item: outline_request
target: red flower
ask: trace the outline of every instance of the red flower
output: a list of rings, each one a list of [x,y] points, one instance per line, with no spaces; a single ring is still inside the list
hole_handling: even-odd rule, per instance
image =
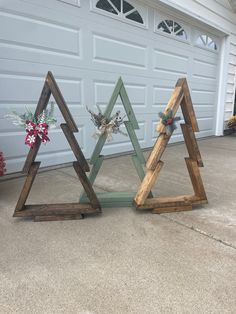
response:
[[[166,125],[169,125],[173,124],[174,119],[172,118],[170,120],[169,118],[166,122]]]
[[[50,140],[47,135],[48,133],[48,125],[45,123],[37,123],[37,124],[31,121],[26,121],[26,126],[25,131],[26,129],[27,134],[25,138],[25,144],[32,148],[33,148],[34,145],[38,136],[43,144]]]

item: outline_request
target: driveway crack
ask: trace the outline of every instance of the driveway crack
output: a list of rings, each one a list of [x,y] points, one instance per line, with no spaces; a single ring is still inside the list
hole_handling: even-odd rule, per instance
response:
[[[189,225],[178,221],[165,215],[166,214],[161,214],[162,217],[179,225],[194,231],[211,239],[231,248],[236,250],[236,246],[229,242],[225,240],[223,240],[213,235],[202,230],[198,228],[193,226],[194,225]]]

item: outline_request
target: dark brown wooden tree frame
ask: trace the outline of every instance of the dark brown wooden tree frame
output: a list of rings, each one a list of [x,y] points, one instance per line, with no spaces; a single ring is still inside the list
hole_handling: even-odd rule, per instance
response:
[[[152,209],[154,213],[161,213],[191,210],[193,204],[203,204],[208,202],[201,177],[199,167],[204,167],[194,132],[199,132],[198,126],[192,102],[186,78],[178,79],[176,86],[166,107],[164,113],[167,113],[167,109],[172,109],[174,116],[180,106],[181,107],[185,123],[181,125],[182,131],[189,155],[185,160],[193,187],[194,193],[193,195],[183,195],[175,197],[162,197],[148,198],[149,194],[155,183],[163,165],[161,159],[162,155],[165,150],[170,138],[172,134],[167,135],[165,131],[165,126],[161,123],[157,126],[157,130],[160,134],[152,150],[146,163],[147,172],[142,182],[134,199],[134,204],[137,209]]]
[[[48,221],[57,220],[82,219],[84,214],[89,214],[101,212],[100,204],[90,182],[87,177],[85,172],[89,172],[90,170],[89,166],[73,133],[78,132],[77,126],[69,110],[52,73],[48,71],[44,84],[35,112],[35,116],[37,116],[45,110],[48,104],[51,94],[52,94],[64,118],[66,123],[60,125],[66,138],[77,160],[78,161],[73,162],[73,166],[84,189],[90,202],[82,204],[78,203],[45,204],[29,205],[25,205],[27,199],[41,162],[34,162],[41,144],[39,137],[37,137],[35,144],[30,150],[27,156],[22,172],[27,174],[26,179],[14,212],[13,217],[33,217],[35,221]]]

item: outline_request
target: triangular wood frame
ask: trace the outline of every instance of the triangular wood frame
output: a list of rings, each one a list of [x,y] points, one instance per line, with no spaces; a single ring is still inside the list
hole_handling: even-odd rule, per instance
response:
[[[118,97],[120,96],[123,105],[127,116],[129,120],[124,122],[133,147],[135,152],[132,156],[132,160],[136,170],[140,179],[143,180],[145,173],[143,167],[145,163],[145,159],[135,132],[135,129],[140,129],[134,113],[123,82],[120,76],[117,82],[111,97],[104,113],[105,117],[108,118],[111,116],[114,107]],[[136,193],[129,191],[123,192],[111,192],[97,193],[98,198],[102,207],[123,207],[132,206],[133,200]],[[89,163],[93,166],[89,175],[89,179],[92,185],[93,185],[101,166],[104,159],[104,156],[100,154],[105,143],[107,138],[107,134],[103,134],[99,139],[93,152]],[[81,196],[80,201],[82,202],[86,201],[86,197],[84,193]]]
[[[77,141],[73,133],[79,131],[56,82],[52,73],[48,71],[44,84],[35,112],[35,117],[42,113],[42,111],[46,109],[51,95],[52,94],[66,122],[60,125],[69,144],[77,160],[78,161],[73,162],[73,166],[81,182],[90,202],[85,204],[75,203],[45,204],[29,205],[25,205],[27,199],[29,194],[38,170],[40,166],[40,162],[34,162],[41,144],[39,137],[37,137],[35,144],[30,150],[27,156],[22,172],[27,174],[26,179],[14,212],[13,217],[33,217],[35,221],[65,220],[70,219],[78,219],[82,218],[84,214],[97,213],[102,211],[96,195],[89,181],[85,172],[89,172],[90,170],[89,166]]]
[[[183,78],[178,80],[171,97],[165,109],[164,114],[170,107],[173,111],[174,116],[180,106],[181,107],[185,123],[181,125],[182,131],[189,155],[185,160],[192,184],[193,185],[194,195],[183,195],[175,197],[160,197],[148,198],[149,193],[153,187],[162,168],[163,164],[161,160],[162,155],[165,150],[171,135],[167,135],[165,132],[165,126],[161,123],[157,126],[157,130],[160,134],[155,143],[146,163],[147,172],[140,186],[134,199],[134,204],[137,209],[152,209],[153,213],[176,212],[176,211],[191,210],[193,204],[203,204],[208,202],[201,177],[199,167],[204,167],[194,132],[199,132],[198,126],[192,102],[186,78]]]

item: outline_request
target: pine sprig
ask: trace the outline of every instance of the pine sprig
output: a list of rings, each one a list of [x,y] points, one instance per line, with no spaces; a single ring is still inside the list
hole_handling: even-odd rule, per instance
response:
[[[6,118],[12,120],[13,124],[24,128],[26,127],[26,123],[27,121],[31,121],[36,124],[39,123],[45,123],[51,128],[55,127],[57,121],[55,117],[53,116],[54,112],[54,104],[52,101],[50,105],[50,110],[47,109],[43,110],[43,112],[37,116],[34,115],[30,109],[26,107],[26,111],[24,114],[20,114],[15,111],[9,114],[5,115]]]

